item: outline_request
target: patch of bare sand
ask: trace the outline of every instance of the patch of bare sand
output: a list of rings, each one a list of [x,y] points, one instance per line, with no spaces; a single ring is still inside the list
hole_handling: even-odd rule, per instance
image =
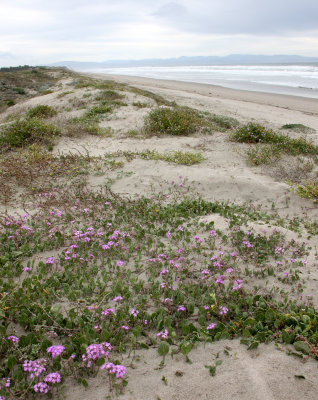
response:
[[[279,351],[273,344],[261,345],[257,350],[249,350],[237,340],[223,340],[216,343],[196,346],[189,354],[192,363],[187,363],[182,355],[167,356],[164,368],[159,368],[161,358],[155,349],[137,351],[137,357],[140,361],[132,361],[124,357],[123,364],[132,366],[127,368],[128,378],[128,384],[123,394],[119,398],[123,400],[157,400],[169,399],[173,400],[194,399],[251,400],[297,400],[301,399],[312,400],[317,399],[318,382],[317,378],[318,364],[313,359],[303,363],[293,356],[289,356],[283,351]],[[65,393],[65,398],[71,400],[105,400],[109,394],[107,380],[104,374],[100,373],[98,377],[89,380],[89,386],[86,390],[78,386],[68,388]],[[217,367],[215,376],[211,376],[205,365],[214,365],[217,359],[223,360],[223,364]],[[224,350],[228,351],[228,355],[224,354]]]

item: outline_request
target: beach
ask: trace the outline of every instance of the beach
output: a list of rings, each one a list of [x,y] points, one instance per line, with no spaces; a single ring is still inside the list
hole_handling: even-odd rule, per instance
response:
[[[304,123],[309,121],[314,124],[313,128],[317,130],[317,119],[318,113],[317,108],[318,100],[304,97],[244,90],[237,90],[214,85],[158,79],[154,79],[134,76],[103,74],[86,74],[92,76],[102,79],[113,79],[119,82],[130,84],[150,90],[154,90],[159,93],[166,94],[181,101],[188,106],[194,105],[198,105],[206,107],[213,107],[213,112],[218,113],[236,115],[248,121],[254,118],[263,121],[280,124],[290,120],[296,120],[300,123]],[[261,106],[269,106],[263,113]]]
[[[115,195],[133,199],[142,196],[150,197],[161,190],[166,194],[171,185],[187,186],[190,194],[197,198],[201,197],[206,201],[240,205],[250,212],[259,211],[276,217],[275,221],[249,218],[242,229],[266,236],[276,228],[287,241],[306,242],[306,253],[301,257],[306,259],[301,268],[300,281],[303,285],[303,292],[297,292],[283,282],[283,270],[276,276],[269,275],[263,280],[251,273],[246,279],[246,288],[256,295],[268,295],[274,291],[278,298],[285,290],[294,301],[303,300],[314,306],[318,307],[318,264],[316,250],[318,246],[318,235],[309,233],[301,223],[298,230],[293,230],[292,224],[283,225],[283,220],[304,219],[313,222],[318,221],[318,207],[312,200],[299,197],[291,188],[288,180],[300,171],[304,162],[286,155],[278,162],[263,166],[248,165],[245,154],[250,145],[231,141],[225,131],[216,131],[206,134],[200,132],[187,136],[158,135],[142,136],[130,134],[142,130],[146,116],[156,105],[152,97],[147,97],[147,91],[160,96],[173,104],[235,119],[241,124],[253,122],[280,132],[284,124],[300,124],[309,128],[304,134],[294,131],[286,132],[291,138],[304,137],[313,144],[318,145],[318,100],[303,97],[235,90],[212,85],[116,75],[94,74],[83,74],[81,77],[97,79],[101,82],[117,82],[143,90],[144,94],[123,88],[121,93],[125,96],[126,105],[117,107],[110,116],[99,123],[101,127],[113,131],[111,136],[99,136],[63,137],[57,141],[51,154],[57,156],[69,154],[86,154],[90,157],[104,157],[106,153],[131,152],[137,153],[151,151],[161,154],[172,152],[200,152],[205,160],[195,165],[180,165],[152,159],[148,160],[136,157],[122,164],[120,170],[110,169],[107,174],[110,189]],[[128,370],[128,384],[118,398],[125,400],[201,399],[274,400],[316,400],[318,388],[318,362],[312,358],[295,353],[292,345],[273,341],[267,344],[261,343],[253,348],[240,343],[241,338],[222,339],[215,342],[195,342],[187,358],[178,351],[168,354],[163,365],[156,346],[122,354],[118,356]],[[69,88],[73,79],[67,78],[51,93],[19,103],[2,114],[0,122],[11,112],[18,112],[43,103],[60,109],[59,119],[66,118],[72,111],[72,116],[82,115],[85,109],[67,110],[68,100],[85,97],[88,103],[97,92],[94,88],[84,86],[71,92]],[[73,380],[66,380],[63,397],[68,400],[102,400],[110,396],[107,380],[102,373],[95,377],[88,378],[89,388],[74,384]],[[199,223],[210,223],[224,235],[230,235],[232,227],[227,216],[212,212],[199,217]],[[105,176],[92,172],[88,177],[88,187],[97,193],[101,185],[105,185]],[[21,205],[13,204],[2,209],[16,214],[21,212]],[[47,252],[33,257],[37,262],[54,253]],[[308,176],[317,176],[317,165],[313,164]],[[220,233],[219,245],[225,251],[228,245],[225,238],[222,242]],[[215,376],[209,373],[207,366],[217,365]],[[167,238],[163,237],[162,241],[168,250]],[[245,266],[241,264],[242,274]],[[144,106],[137,107],[138,102]]]

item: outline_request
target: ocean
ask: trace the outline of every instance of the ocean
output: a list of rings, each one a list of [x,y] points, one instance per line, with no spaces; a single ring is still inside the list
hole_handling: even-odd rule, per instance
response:
[[[318,99],[318,64],[313,65],[247,65],[205,66],[184,66],[162,67],[140,67],[102,68],[86,70],[85,72],[92,72],[110,74],[126,75],[187,82],[192,82],[217,85],[234,89],[283,94],[313,98]]]

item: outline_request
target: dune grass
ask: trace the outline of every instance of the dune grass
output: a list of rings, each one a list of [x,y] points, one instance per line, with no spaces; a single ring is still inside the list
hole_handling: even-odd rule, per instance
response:
[[[265,127],[261,125],[253,123],[246,124],[248,125],[240,127],[233,132],[231,136],[232,140],[241,143],[262,143],[274,145],[279,152],[287,153],[293,155],[308,155],[315,156],[316,159],[318,155],[318,147],[310,142],[306,141],[304,138],[300,138],[294,139],[287,136],[277,133],[272,130]]]

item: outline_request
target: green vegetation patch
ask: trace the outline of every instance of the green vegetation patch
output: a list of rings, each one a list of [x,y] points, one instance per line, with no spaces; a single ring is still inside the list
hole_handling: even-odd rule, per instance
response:
[[[102,91],[101,91],[96,95],[95,100],[100,101],[108,101],[119,100],[125,98],[125,96],[124,95],[113,90],[104,90]]]
[[[198,164],[206,160],[201,153],[186,152],[180,151],[173,151],[164,153],[160,153],[156,151],[152,150],[147,150],[141,152],[121,151],[114,153],[109,154],[109,156],[114,157],[125,157],[126,161],[130,161],[138,157],[145,160],[160,160],[177,164],[182,165],[193,165]]]
[[[207,122],[201,114],[195,110],[187,107],[176,107],[172,108],[164,107],[153,109],[145,118],[145,130],[148,135],[164,135],[183,136],[187,136],[197,132],[199,128],[207,125]]]
[[[111,386],[123,390],[126,384],[128,363],[126,355],[139,349],[155,348],[162,357],[161,368],[168,354],[180,353],[189,362],[197,344],[212,343],[221,339],[240,338],[242,344],[253,350],[263,343],[275,342],[289,344],[290,352],[301,358],[309,356],[318,359],[318,314],[316,309],[304,300],[293,300],[287,292],[294,290],[298,299],[302,291],[301,269],[308,250],[305,243],[288,240],[276,229],[258,233],[238,225],[240,215],[236,206],[210,202],[187,196],[188,190],[183,179],[179,177],[179,181],[170,183],[168,191],[154,193],[151,197],[125,198],[106,190],[94,194],[85,184],[72,181],[58,185],[52,180],[52,186],[44,188],[34,196],[37,213],[17,218],[4,213],[0,220],[0,310],[1,318],[0,343],[2,355],[0,362],[0,378],[4,382],[10,381],[10,387],[2,385],[1,396],[23,399],[36,398],[40,387],[45,391],[39,395],[45,398],[63,398],[63,385],[66,380],[88,386],[86,378],[100,373]],[[234,227],[225,233],[215,228],[213,222],[200,222],[199,217],[219,213],[231,220],[236,218]],[[267,279],[277,279],[285,289],[280,293],[267,292],[263,294],[249,284],[252,276],[263,292]],[[216,371],[211,365],[210,373],[215,375]],[[54,162],[46,157],[43,162]],[[19,327],[18,333],[14,331],[13,326]],[[202,365],[202,374],[207,372]]]
[[[95,106],[86,111],[83,118],[92,119],[97,119],[101,116],[105,114],[111,113],[113,110],[113,108],[111,106],[107,105],[98,105],[96,106]]]
[[[26,116],[28,118],[49,118],[55,116],[57,113],[57,111],[52,107],[48,105],[38,105],[32,108],[27,111]]]
[[[280,148],[274,145],[270,144],[256,144],[255,146],[251,147],[246,151],[247,159],[248,164],[257,166],[262,165],[268,165],[275,161],[279,159],[281,155],[281,151]]]
[[[52,124],[47,124],[41,120],[36,118],[32,118],[28,119],[22,119],[0,126],[0,144],[2,151],[27,146],[34,143],[47,145],[52,146],[55,137],[60,135],[61,133],[60,129]]]
[[[302,133],[314,133],[315,131],[316,130],[305,125],[301,124],[293,123],[295,124],[286,124],[281,127],[281,129],[291,130],[295,132]]]
[[[216,114],[209,114],[207,113],[208,120],[211,121],[211,124],[213,128],[219,131],[223,131],[230,130],[239,126],[239,124],[240,124],[238,120],[232,117],[225,116]]]
[[[311,155],[318,156],[318,146],[315,145],[307,141],[303,138],[293,139],[285,135],[279,134],[270,129],[258,124],[250,123],[246,125],[241,127],[234,131],[232,135],[232,139],[237,142],[244,143],[262,143],[273,144],[283,152],[294,155],[304,154],[305,155]]]
[[[147,152],[141,152],[140,157],[144,159],[159,160],[170,162],[181,165],[189,165],[187,166],[198,164],[204,161],[205,159],[201,153],[186,152],[180,151],[175,151],[162,154],[155,151],[151,151]]]
[[[294,187],[295,192],[301,197],[304,198],[312,199],[314,203],[318,203],[318,182],[308,182]]]
[[[158,106],[172,106],[176,103],[173,103],[167,100],[163,97],[159,95],[149,91],[142,89],[134,87],[128,87],[128,91],[129,89],[131,92],[142,96],[147,97],[155,101]]]
[[[4,68],[0,69],[0,112],[4,110],[9,106],[22,100],[36,96],[43,93],[48,90],[61,78],[72,75],[72,73],[62,68],[55,68],[35,67],[23,66],[25,67],[9,68]]]

